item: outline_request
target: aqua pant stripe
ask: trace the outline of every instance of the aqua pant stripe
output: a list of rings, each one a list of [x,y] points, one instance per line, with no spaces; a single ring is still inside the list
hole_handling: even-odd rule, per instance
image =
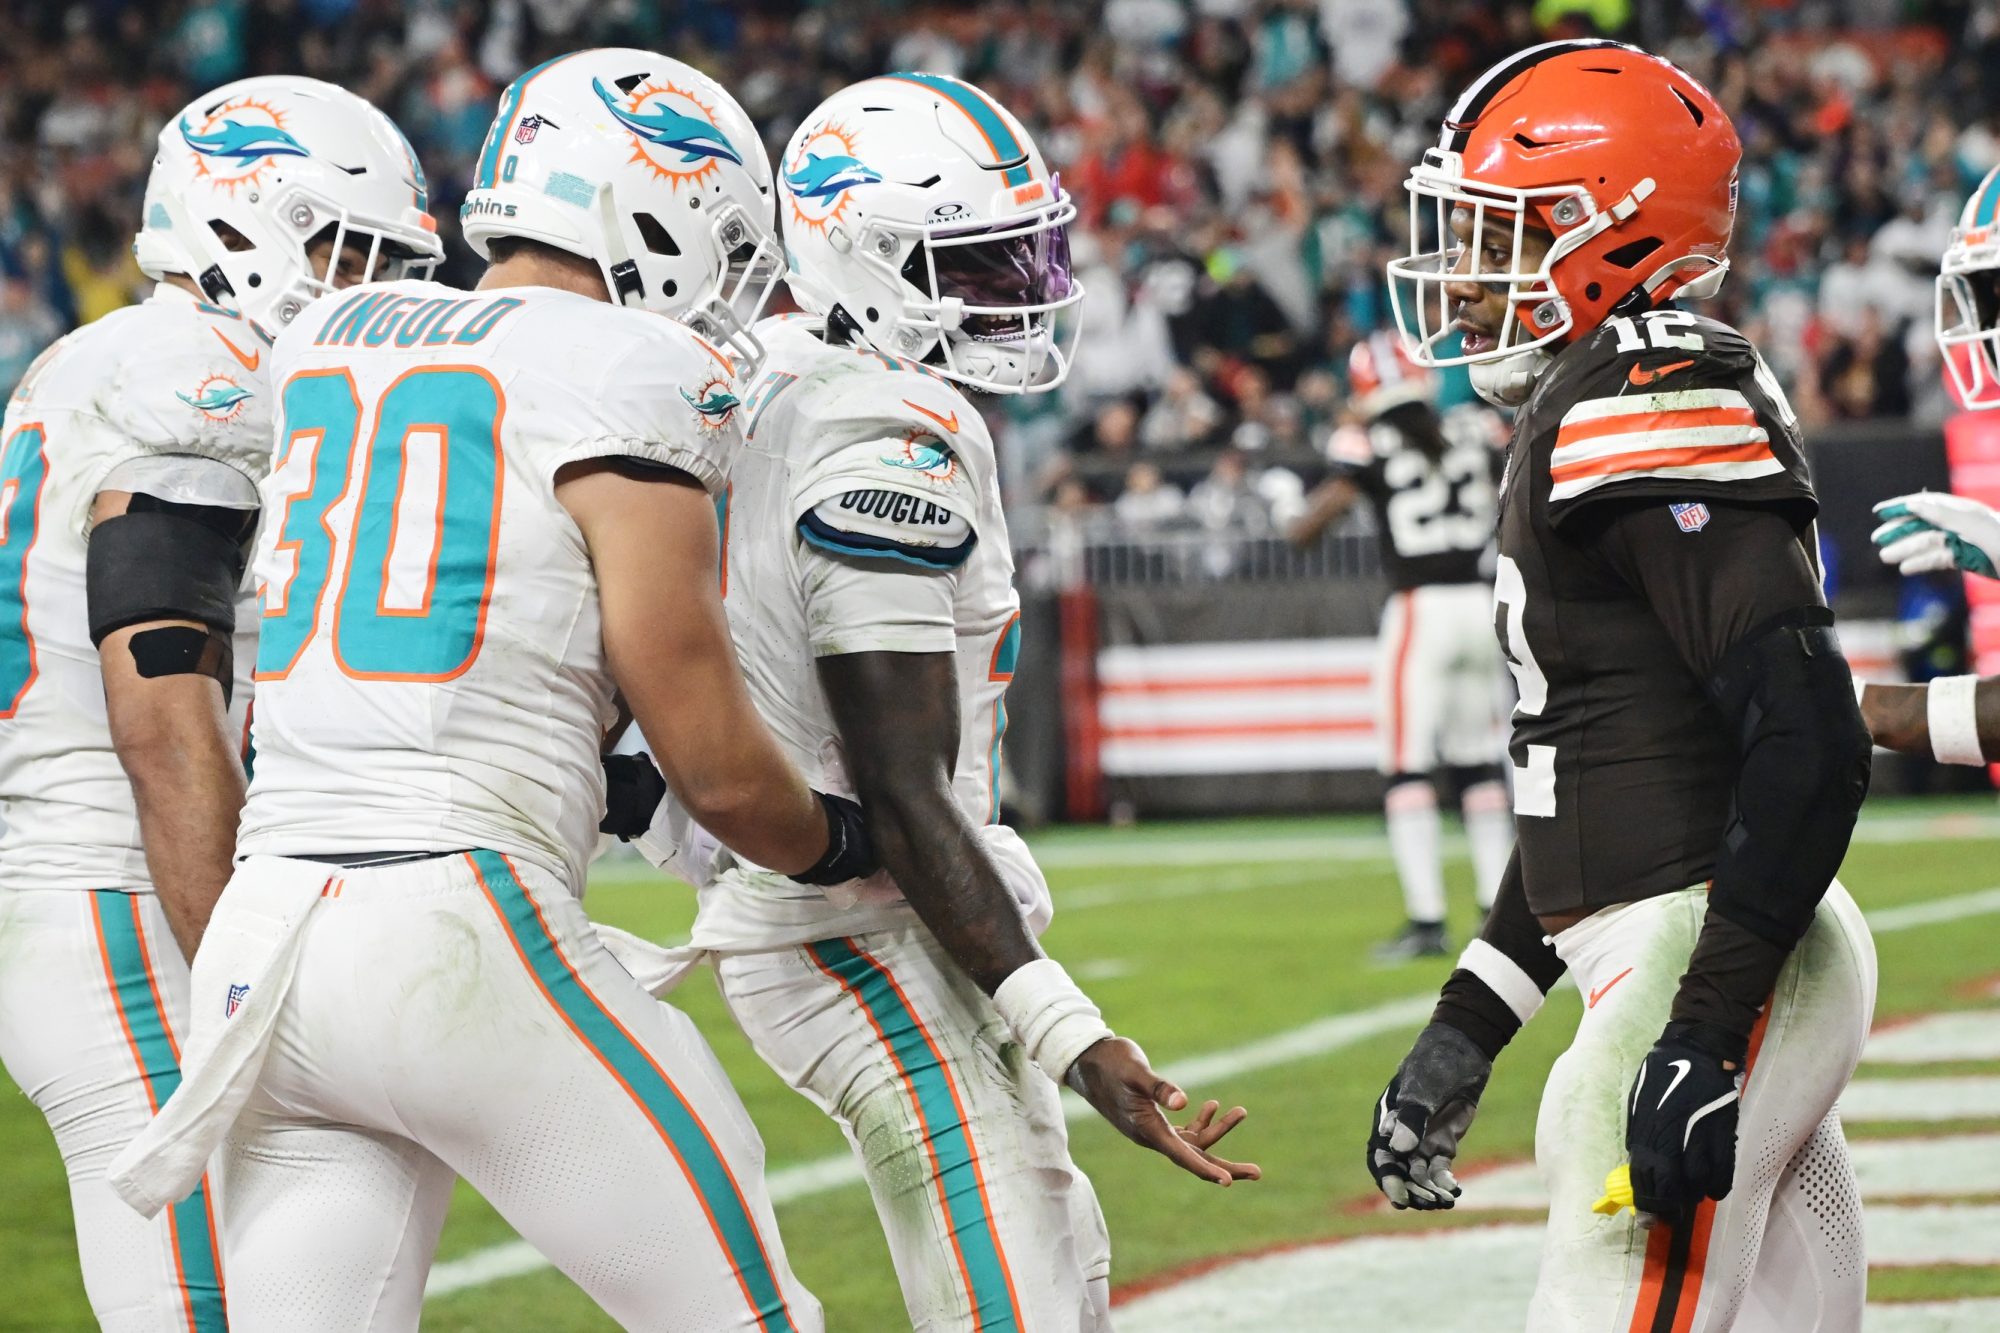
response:
[[[806,946],[809,956],[855,998],[888,1050],[916,1107],[925,1144],[936,1168],[938,1192],[972,1308],[975,1329],[994,1331],[1020,1329],[1011,1276],[988,1206],[982,1172],[960,1099],[945,1057],[886,968],[847,939],[831,939]]]
[[[140,895],[111,890],[95,890],[90,899],[111,996],[155,1114],[181,1085],[177,1048],[161,1008],[161,998],[146,947],[140,915]],[[190,1333],[219,1333],[227,1328],[218,1246],[206,1175],[192,1193],[166,1211],[177,1280]]]
[[[660,1066],[587,987],[559,947],[545,919],[504,855],[483,848],[467,854],[483,889],[539,987],[577,1035],[619,1083],[663,1140],[697,1195],[759,1325],[770,1333],[797,1333],[772,1271],[761,1237],[735,1179],[707,1129]]]

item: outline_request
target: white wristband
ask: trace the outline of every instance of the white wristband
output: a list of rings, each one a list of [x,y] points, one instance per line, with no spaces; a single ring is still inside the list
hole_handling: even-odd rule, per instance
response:
[[[1466,947],[1455,965],[1481,979],[1506,1004],[1523,1025],[1532,1019],[1544,1002],[1545,996],[1541,989],[1515,961],[1483,939],[1474,938]]]
[[[1051,1078],[1061,1082],[1076,1059],[1092,1045],[1115,1034],[1105,1023],[1097,1006],[1080,990],[1057,961],[1042,957],[1017,969],[1002,982],[993,997],[996,1008],[1031,1060]]]
[[[1927,720],[1933,755],[1938,763],[1981,765],[1987,762],[1982,752],[1978,734],[1975,699],[1978,676],[1964,675],[1932,679],[1927,686]]]

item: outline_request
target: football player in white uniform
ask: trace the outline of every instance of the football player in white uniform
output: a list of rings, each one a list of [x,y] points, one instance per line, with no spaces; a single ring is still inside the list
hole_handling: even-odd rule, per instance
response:
[[[418,282],[391,283],[314,304],[274,349],[279,447],[254,567],[264,591],[253,774],[236,869],[192,970],[194,1029],[186,1088],[113,1173],[127,1200],[150,1208],[186,1185],[188,1159],[222,1133],[231,1310],[257,1329],[412,1328],[455,1176],[462,1176],[613,1317],[628,1328],[818,1330],[820,1307],[791,1275],[763,1182],[763,1145],[705,1042],[683,1014],[648,997],[599,942],[578,901],[606,795],[598,754],[622,696],[682,802],[731,847],[807,882],[840,882],[873,869],[857,805],[813,793],[760,722],[733,659],[717,581],[717,503],[739,442],[735,361],[668,315],[693,313],[739,344],[725,301],[737,279],[776,282],[769,167],[751,123],[724,90],[690,67],[648,51],[581,51],[530,70],[504,92],[463,211],[468,239],[492,264],[474,293]]]
[[[812,889],[737,856],[702,888],[693,944],[717,952],[719,985],[735,1017],[772,1068],[842,1125],[867,1176],[915,1329],[1075,1329],[1108,1326],[1108,1240],[1094,1193],[1069,1156],[1058,1085],[1066,1080],[1123,1132],[1220,1185],[1258,1173],[1206,1152],[1242,1115],[1208,1106],[1182,1138],[1160,1113],[1187,1100],[1112,1029],[1034,938],[1049,916],[1048,888],[1022,841],[998,823],[996,777],[1019,638],[1018,602],[991,441],[964,389],[1028,393],[1060,384],[1071,363],[1056,322],[1082,295],[1069,277],[1064,229],[1075,211],[1018,120],[972,85],[932,74],[892,74],[850,86],[809,114],[778,166],[792,290],[810,314],[777,317],[757,327],[769,355],[744,404],[745,447],[730,481],[725,576],[732,632],[755,698],[792,758],[817,784],[861,799],[892,880]]]
[[[1993,169],[1968,200],[1944,254],[1936,284],[1934,336],[1965,407],[1976,412],[2000,407],[2000,167]],[[1966,675],[1934,679],[1922,685],[1867,684],[1860,700],[1874,743],[1889,749],[1932,756],[1939,762],[1976,765],[2000,760],[2000,678]],[[1957,570],[1990,578],[2000,577],[2000,514],[1973,498],[1926,492],[1895,497],[1874,507],[1882,522],[1873,535],[1883,561],[1909,575]]]
[[[214,1196],[205,1185],[150,1222],[120,1204],[105,1183],[105,1166],[180,1084],[179,1043],[187,1033],[187,962],[229,867],[243,791],[242,742],[255,616],[237,617],[237,595],[271,447],[270,339],[317,294],[439,254],[415,157],[390,121],[358,97],[312,79],[263,76],[218,88],[170,119],[160,134],[135,249],[142,269],[160,284],[146,302],[108,315],[49,348],[16,389],[0,438],[0,795],[7,825],[0,854],[0,1059],[48,1120],[66,1163],[86,1294],[106,1330],[210,1330],[225,1327]]]

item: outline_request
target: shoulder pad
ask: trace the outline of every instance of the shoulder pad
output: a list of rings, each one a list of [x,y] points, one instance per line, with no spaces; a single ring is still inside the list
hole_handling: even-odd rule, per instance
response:
[[[826,498],[802,514],[798,523],[800,535],[812,547],[852,557],[893,561],[931,569],[952,569],[966,561],[978,539],[968,518],[949,507],[903,490],[857,489]]]
[[[106,344],[81,350],[101,384],[91,409],[118,440],[116,461],[156,454],[196,455],[225,463],[259,483],[271,467],[274,402],[269,388],[272,351],[247,323],[202,305],[138,306],[139,316],[105,328]]]
[[[601,305],[585,320],[569,315],[562,327],[575,331],[592,364],[573,379],[557,379],[556,396],[577,418],[549,424],[556,429],[537,433],[562,441],[556,465],[588,457],[629,456],[688,472],[714,495],[722,491],[741,443],[741,393],[733,360],[682,325],[644,312],[605,309]],[[524,372],[546,387],[550,382],[552,367],[524,367]],[[538,345],[542,339],[522,337],[515,341],[524,349]]]

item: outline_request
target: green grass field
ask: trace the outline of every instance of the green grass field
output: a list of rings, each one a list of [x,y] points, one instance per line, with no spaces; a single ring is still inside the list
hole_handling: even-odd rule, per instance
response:
[[[1330,818],[1058,831],[1038,839],[1059,906],[1045,943],[1089,988],[1113,1023],[1163,1065],[1230,1050],[1320,1021],[1432,992],[1450,965],[1443,961],[1377,968],[1366,953],[1400,918],[1399,902],[1374,819]],[[1200,1185],[1091,1120],[1073,1121],[1074,1152],[1095,1181],[1112,1229],[1116,1284],[1126,1284],[1211,1256],[1362,1230],[1459,1225],[1455,1219],[1389,1218],[1362,1205],[1373,1193],[1359,1150],[1373,1100],[1408,1042],[1414,1018],[1327,1055],[1286,1060],[1269,1053],[1265,1067],[1187,1089],[1249,1106],[1252,1116],[1228,1147],[1265,1167],[1265,1180],[1224,1191]],[[40,1115],[0,1079],[0,1241],[6,1248],[0,1328],[46,1331],[91,1327],[76,1268],[61,1166]],[[1874,806],[1842,877],[1869,912],[2000,886],[2000,822],[1990,802]],[[890,1330],[908,1326],[865,1191],[852,1184],[797,1198],[778,1210],[795,1269],[824,1302],[834,1330]],[[1878,1020],[1980,1003],[1969,984],[2000,972],[1996,917],[1976,915],[1881,935]],[[704,1027],[763,1132],[773,1172],[845,1151],[839,1132],[764,1069],[723,1011],[704,973],[675,997]],[[1526,1157],[1542,1075],[1574,1027],[1578,998],[1565,989],[1503,1058],[1468,1146],[1468,1165]],[[545,1269],[476,1284],[429,1301],[427,1329],[606,1329],[612,1325],[562,1277]],[[688,893],[622,862],[596,877],[588,900],[594,916],[660,940],[684,933],[692,911]],[[2000,1269],[1941,1267],[1899,1270],[1877,1296],[1911,1299],[2000,1292]],[[442,1265],[513,1239],[508,1227],[462,1186],[439,1250]],[[1460,934],[1473,916],[1464,863],[1450,871]]]

